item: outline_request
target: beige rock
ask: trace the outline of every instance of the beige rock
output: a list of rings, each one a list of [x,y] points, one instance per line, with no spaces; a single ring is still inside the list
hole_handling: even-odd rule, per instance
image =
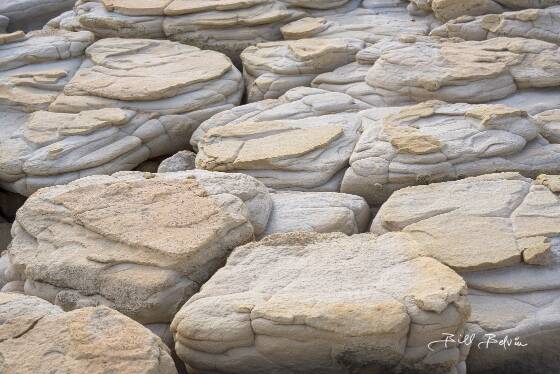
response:
[[[500,14],[489,14],[476,17],[462,17],[452,20],[441,26],[433,30],[430,35],[444,37],[457,37],[467,40],[483,40],[498,37],[521,37],[533,39],[537,39],[556,44],[560,44],[560,38],[558,34],[560,30],[560,6],[557,6],[544,9],[529,9],[513,12],[508,12]]]
[[[330,71],[354,61],[355,54],[366,45],[362,41],[351,39],[300,39],[302,40],[261,43],[245,49],[241,55],[243,66],[244,77],[247,89],[247,102],[278,98],[290,89],[301,86],[309,86],[312,80],[319,74]]]
[[[347,95],[308,88],[297,88],[289,91],[279,99],[262,101],[237,108],[219,114],[202,124],[193,136],[193,145],[198,147],[196,162],[197,168],[219,171],[236,171],[246,173],[255,177],[271,188],[279,189],[317,191],[338,191],[342,169],[346,166],[351,152],[358,138],[358,129],[357,112],[367,107]]]
[[[376,106],[402,105],[413,102],[419,102],[434,99],[452,102],[484,103],[509,97],[522,89],[554,87],[559,87],[558,71],[560,63],[558,45],[538,40],[518,38],[505,38],[501,37],[482,41],[466,41],[420,37],[382,42],[358,52],[357,61],[370,66],[350,65],[338,69],[333,72],[319,75],[312,83],[312,87],[347,93],[358,99]]]
[[[0,350],[2,354],[0,369],[3,373],[36,373],[50,371],[54,369],[68,373],[98,372],[171,373],[177,373],[168,349],[157,336],[139,324],[117,312],[106,307],[88,308],[65,313],[59,308],[39,298],[9,293],[0,293]]]
[[[503,173],[486,175],[457,181],[405,188],[394,193],[378,212],[371,227],[372,232],[382,235],[401,233],[406,235],[420,254],[430,256],[458,271],[464,271],[462,275],[469,287],[469,298],[473,312],[469,320],[468,331],[476,335],[467,360],[468,372],[481,373],[502,372],[507,369],[513,372],[553,372],[558,369],[557,330],[560,326],[560,200],[557,192],[542,184],[548,177],[544,176],[534,182],[516,173]],[[485,346],[489,338],[496,342],[507,337],[513,342],[517,338],[524,346],[509,345],[507,350],[496,343]]]
[[[49,22],[48,27],[70,30],[90,30],[100,37],[153,38],[165,38],[206,49],[213,49],[224,53],[238,63],[240,53],[249,46],[262,42],[282,40],[281,27],[290,22],[306,16],[320,16],[336,13],[344,13],[359,6],[361,0],[331,0],[327,1],[289,0],[146,0],[139,1],[126,0],[103,0],[103,2],[91,1],[81,1],[73,11],[63,14]]]
[[[288,373],[301,372],[346,373],[359,366],[360,370],[371,372],[410,370],[420,371],[451,372],[462,365],[459,350],[454,347],[437,347],[436,352],[430,352],[426,344],[444,332],[455,333],[461,330],[470,310],[465,299],[465,284],[457,274],[433,259],[419,256],[404,236],[386,235],[379,237],[365,234],[348,237],[343,234],[290,233],[270,236],[260,241],[236,249],[229,258],[226,266],[218,271],[212,278],[177,314],[171,326],[174,333],[178,355],[197,373],[221,373],[232,372],[255,373]]]
[[[271,209],[271,201],[266,189],[261,183],[246,175],[191,171],[187,172],[157,174],[134,172],[124,172],[108,176],[95,176],[84,178],[66,185],[42,189],[30,197],[18,212],[13,231],[14,236],[9,252],[10,264],[4,272],[5,281],[25,280],[25,293],[41,297],[68,310],[88,306],[107,305],[144,324],[169,322],[178,309],[223,262],[231,249],[249,241],[265,229]]]
[[[415,106],[392,108],[375,108],[360,113],[362,133],[350,159],[350,168],[346,170],[341,187],[341,192],[363,196],[370,204],[379,205],[395,191],[407,186],[443,181],[495,172],[516,171],[528,176],[535,177],[542,172],[555,173],[560,172],[557,166],[560,155],[560,147],[539,135],[539,125],[523,111],[502,105],[447,104],[442,102],[430,101]]]
[[[560,143],[560,110],[551,110],[542,112],[535,116],[541,134],[551,142],[556,143]]]
[[[133,39],[127,40],[110,38],[98,41],[85,50],[93,41],[93,34],[84,31],[76,33],[50,30],[28,34],[25,40],[0,46],[0,118],[2,129],[0,133],[0,186],[27,196],[40,188],[65,183],[88,175],[109,174],[120,171],[133,169],[144,161],[173,153],[186,148],[192,133],[200,123],[216,113],[238,105],[243,94],[242,76],[227,57],[219,53],[167,41]]]

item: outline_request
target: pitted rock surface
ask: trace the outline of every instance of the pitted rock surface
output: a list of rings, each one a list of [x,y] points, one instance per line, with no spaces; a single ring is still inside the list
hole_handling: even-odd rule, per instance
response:
[[[415,243],[420,253],[430,256],[459,271],[469,286],[469,299],[473,309],[468,328],[476,337],[469,354],[467,364],[469,372],[484,373],[509,371],[514,372],[552,372],[558,368],[559,353],[554,347],[558,342],[557,332],[560,327],[560,205],[558,176],[541,176],[534,182],[516,173],[502,173],[470,178],[459,181],[412,187],[395,192],[381,208],[373,222],[371,231],[378,234],[403,232]],[[495,344],[485,345],[485,334],[494,334],[497,341],[507,336],[528,345],[505,350]]]
[[[559,172],[560,145],[554,143],[554,138],[539,135],[539,124],[523,111],[502,105],[448,104],[436,101],[431,101],[409,107],[383,108],[370,109],[361,113],[363,131],[350,159],[350,168],[346,171],[340,191],[363,196],[371,204],[379,204],[386,200],[393,192],[403,187],[504,171],[518,171],[525,175],[534,177],[543,172],[554,174]]]
[[[2,354],[0,370],[5,373],[35,373],[48,371],[55,368],[66,373],[101,372],[122,372],[176,374],[176,370],[168,349],[157,336],[136,322],[117,312],[105,307],[87,308],[65,313],[58,307],[36,297],[1,292],[0,297],[0,350]]]
[[[10,263],[4,273],[7,281],[25,279],[25,294],[39,296],[68,310],[86,306],[104,305],[114,308],[144,324],[169,322],[177,310],[222,263],[232,248],[250,241],[265,229],[271,209],[271,201],[265,186],[247,175],[192,171],[187,172],[155,174],[136,172],[124,172],[108,176],[95,176],[84,178],[66,185],[43,189],[32,195],[18,212],[13,231],[14,237],[8,254]]]
[[[466,290],[464,282],[458,275],[434,259],[420,256],[403,236],[390,234],[379,237],[367,234],[348,236],[340,234],[291,233],[274,235],[236,249],[229,258],[226,266],[218,271],[212,278],[177,314],[171,326],[175,337],[177,354],[195,371],[201,373],[220,373],[233,372],[256,373],[270,372],[283,373],[317,372],[326,373],[345,373],[357,366],[366,371],[430,370],[443,373],[465,366],[458,348],[427,350],[427,342],[442,332],[456,333],[461,330],[470,310],[464,296]]]

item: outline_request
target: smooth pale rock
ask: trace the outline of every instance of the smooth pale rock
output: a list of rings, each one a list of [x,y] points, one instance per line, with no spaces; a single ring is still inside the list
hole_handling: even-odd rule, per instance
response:
[[[535,118],[539,127],[540,133],[552,143],[560,143],[560,109],[555,110],[545,111],[538,114]]]
[[[243,81],[240,73],[226,56],[214,51],[203,51],[198,48],[167,41],[139,39],[103,39],[89,46],[93,41],[93,33],[85,32],[50,31],[32,32],[22,40],[0,46],[0,121],[2,129],[0,133],[0,186],[27,196],[39,188],[64,183],[89,175],[106,174],[133,169],[146,160],[172,154],[187,147],[191,134],[200,123],[214,114],[238,105],[243,94]]]
[[[0,4],[0,14],[10,19],[9,28],[11,31],[22,30],[29,31],[42,28],[47,21],[65,11],[71,10],[75,3],[75,0],[3,0]]]
[[[160,173],[182,171],[190,170],[195,169],[196,154],[190,151],[180,151],[174,155],[162,161],[159,166],[157,171]]]
[[[262,43],[249,47],[242,52],[241,57],[243,64],[243,71],[247,93],[247,102],[253,102],[268,99],[276,99],[292,88],[303,86],[309,86],[312,80],[319,74],[331,71],[354,61],[356,53],[365,47],[365,42],[353,39],[302,39],[300,40]]]
[[[379,204],[386,200],[394,191],[407,186],[450,180],[496,172],[517,171],[525,175],[534,177],[543,172],[554,174],[560,172],[560,144],[553,144],[539,133],[539,125],[526,112],[503,105],[448,104],[437,101],[429,101],[415,106],[395,108],[376,108],[360,113],[363,132],[350,159],[350,168],[346,171],[340,191],[362,196],[371,204]]]
[[[323,38],[352,38],[362,40],[367,43],[375,43],[385,38],[394,38],[403,33],[411,35],[427,35],[431,29],[439,24],[432,16],[422,17],[411,16],[404,7],[393,6],[368,9],[359,8],[350,12],[340,14],[328,15],[324,17],[307,17],[282,26],[281,31],[284,39]]]
[[[347,165],[351,152],[358,139],[359,122],[357,112],[368,107],[347,95],[308,88],[297,88],[289,91],[278,100],[267,100],[242,106],[219,114],[202,124],[193,135],[192,144],[198,148],[196,166],[201,169],[220,171],[236,171],[252,175],[269,187],[276,189],[315,191],[338,191],[340,182],[341,174]]]
[[[426,344],[444,332],[459,333],[469,313],[464,282],[456,273],[432,258],[419,256],[404,236],[391,234],[378,237],[368,234],[348,236],[339,234],[291,233],[272,235],[258,242],[237,248],[227,262],[181,310],[174,318],[171,328],[174,333],[177,353],[195,373],[347,373],[358,369],[364,372],[430,371],[443,373],[454,372],[464,357],[456,347],[438,347],[432,353]]]
[[[357,64],[339,68],[333,72],[319,75],[312,84],[313,87],[347,93],[356,98],[376,106],[403,105],[412,102],[419,102],[434,99],[452,102],[483,103],[506,98],[522,89],[556,87],[560,86],[560,53],[557,45],[539,40],[501,37],[483,41],[467,41],[420,37],[412,37],[394,41],[381,42],[362,51],[357,55],[357,59],[362,65]]]
[[[87,308],[65,313],[58,307],[38,298],[11,293],[0,293],[0,350],[1,354],[0,369],[3,373],[36,373],[52,371],[54,369],[68,373],[99,372],[122,372],[171,374],[177,373],[168,349],[157,336],[136,322],[117,312],[105,307]]]
[[[123,172],[107,176],[94,176],[80,179],[69,184],[42,189],[31,196],[17,214],[13,229],[13,242],[8,252],[10,264],[4,272],[5,282],[25,279],[25,293],[41,297],[68,310],[88,306],[107,305],[144,324],[155,323],[168,323],[184,302],[220,267],[232,248],[250,241],[265,230],[272,204],[267,189],[260,183],[247,175],[215,173],[197,170],[186,172],[156,174],[136,172]]]
[[[361,1],[355,0],[310,1],[306,0],[206,0],[202,1],[182,0],[103,0],[102,2],[82,1],[70,12],[63,14],[49,22],[48,27],[70,30],[90,30],[100,37],[165,38],[206,49],[216,50],[224,53],[238,63],[239,54],[247,47],[261,42],[282,40],[280,27],[292,21],[308,16],[319,16],[347,12],[358,7]]]
[[[414,242],[419,253],[428,255],[461,272],[469,287],[469,298],[473,311],[468,332],[477,334],[466,363],[470,373],[551,373],[560,370],[560,356],[557,347],[559,341],[557,332],[560,327],[560,197],[555,187],[558,176],[541,176],[534,182],[516,173],[502,173],[469,178],[458,181],[411,187],[395,192],[380,209],[370,229],[376,234],[403,233]],[[495,341],[509,337],[512,341],[516,338],[527,346],[508,346],[507,350],[496,343],[485,346],[489,338],[484,334],[494,334]]]
[[[451,21],[433,30],[430,35],[444,37],[457,37],[467,40],[483,40],[498,37],[522,37],[532,39],[537,39],[556,44],[560,44],[560,6],[557,6],[544,9],[530,9],[513,12],[508,12],[501,14],[490,14],[477,17],[461,17]]]
[[[328,192],[280,192],[271,194],[273,209],[266,229],[262,235],[278,233],[301,231],[312,231],[321,233],[340,232],[350,235],[365,232],[370,221],[370,212],[369,207],[363,198],[353,195]]]

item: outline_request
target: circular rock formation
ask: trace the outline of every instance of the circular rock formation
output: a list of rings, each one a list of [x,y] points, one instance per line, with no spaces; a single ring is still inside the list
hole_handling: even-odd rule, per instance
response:
[[[93,34],[86,32],[75,33],[58,31],[31,33],[0,47],[0,114],[3,130],[0,134],[0,186],[27,195],[42,187],[69,182],[87,175],[106,174],[132,169],[147,159],[173,153],[187,147],[190,135],[201,122],[220,111],[231,108],[241,101],[243,83],[241,75],[226,56],[213,51],[202,51],[197,48],[167,41],[135,39],[104,39],[93,43]]]

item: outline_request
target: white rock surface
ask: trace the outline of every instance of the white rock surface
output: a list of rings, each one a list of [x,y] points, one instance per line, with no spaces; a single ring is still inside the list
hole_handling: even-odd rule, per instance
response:
[[[465,297],[466,286],[459,276],[436,260],[420,256],[402,235],[386,235],[381,237],[365,234],[350,236],[338,234],[292,233],[275,235],[236,249],[229,258],[226,266],[218,271],[176,316],[171,326],[175,337],[177,353],[195,373],[322,373],[326,374],[358,371],[374,373],[396,372],[410,370],[414,372],[464,373],[464,354],[455,347],[438,347],[434,353],[428,350],[427,343],[444,332],[460,332],[469,313],[469,307]]]
[[[370,230],[379,234],[402,232],[415,242],[420,252],[430,256],[461,272],[469,287],[469,300],[472,306],[472,314],[469,320],[469,332],[477,335],[471,348],[467,363],[469,373],[552,373],[560,370],[560,355],[558,351],[560,320],[560,196],[560,177],[542,175],[534,182],[516,173],[503,173],[470,178],[459,181],[412,187],[398,191],[381,207]],[[494,334],[493,340],[501,340],[507,336],[514,341],[517,336],[519,341],[527,346],[510,346],[506,349],[494,343],[485,346],[486,334]]]
[[[192,144],[198,148],[196,162],[197,168],[218,171],[242,172],[257,178],[267,186],[276,189],[312,191],[338,191],[341,178],[353,148],[357,141],[360,123],[357,115],[357,111],[368,108],[365,104],[358,102],[347,95],[303,87],[291,90],[277,100],[266,100],[238,107],[218,114],[202,124],[193,135]]]
[[[309,86],[312,80],[319,74],[331,71],[354,61],[356,53],[365,47],[365,42],[354,39],[303,39],[299,40],[260,43],[255,46],[251,46],[244,50],[240,57],[243,63],[243,73],[247,90],[247,102],[253,102],[268,99],[276,99],[292,88],[303,86]]]
[[[300,231],[311,231],[321,233],[342,232],[348,235],[357,234],[366,231],[370,220],[370,208],[362,197],[352,195],[329,192],[280,192],[271,194],[273,207],[267,227],[262,235]]]
[[[539,135],[539,124],[524,111],[501,105],[446,104],[438,101],[429,101],[415,106],[396,108],[376,108],[360,113],[363,132],[350,159],[350,168],[346,171],[340,191],[362,196],[371,204],[376,205],[386,200],[392,192],[407,186],[450,180],[467,176],[473,176],[496,172],[517,171],[527,176],[536,176],[541,173],[560,173],[560,144],[550,144],[556,139]]]
[[[3,0],[0,4],[0,14],[10,19],[9,28],[14,31],[19,30],[29,31],[42,28],[50,19],[65,11],[71,10],[75,3],[75,0]]]
[[[25,280],[24,293],[43,298],[68,310],[88,306],[107,305],[144,324],[169,322],[180,307],[222,264],[231,249],[251,240],[265,230],[272,204],[267,189],[260,183],[247,175],[216,173],[198,170],[185,172],[155,174],[136,172],[123,172],[108,176],[92,176],[64,185],[42,189],[31,196],[17,214],[13,229],[13,242],[8,252],[10,262],[3,275],[5,282]]]
[[[362,50],[357,56],[358,64],[354,63],[340,68],[332,72],[319,75],[312,83],[313,87],[345,93],[375,106],[402,105],[434,99],[450,102],[484,103],[507,98],[524,89],[539,88],[557,88],[560,84],[560,56],[559,47],[555,44],[533,39],[499,37],[482,41],[465,41],[411,36],[402,38],[398,41],[384,41]]]
[[[227,57],[214,51],[207,51],[173,42],[141,39],[103,39],[93,44],[93,34],[86,32],[43,31],[21,36],[21,40],[0,46],[0,127],[0,186],[27,196],[42,187],[66,183],[84,176],[131,170],[146,160],[173,153],[187,147],[190,136],[199,124],[214,114],[238,105],[243,94],[242,76]]]
[[[157,336],[136,322],[117,312],[106,307],[88,308],[65,313],[58,307],[38,298],[12,293],[0,293],[0,350],[1,354],[0,369],[1,373],[42,373],[54,370],[70,374],[123,372],[172,374],[177,373],[168,349]]]

